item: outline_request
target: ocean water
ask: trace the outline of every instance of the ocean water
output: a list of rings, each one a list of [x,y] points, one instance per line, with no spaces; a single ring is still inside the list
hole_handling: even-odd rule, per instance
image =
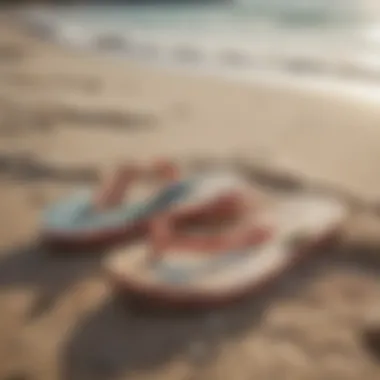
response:
[[[45,34],[64,44],[81,49],[97,49],[106,53],[157,65],[185,67],[200,71],[233,71],[240,75],[244,75],[251,71],[262,72],[286,71],[331,77],[341,76],[348,78],[380,82],[380,0],[239,0],[221,1],[214,0],[207,2],[176,1],[130,4],[106,3],[69,6],[31,7],[24,14],[36,24],[44,26]]]

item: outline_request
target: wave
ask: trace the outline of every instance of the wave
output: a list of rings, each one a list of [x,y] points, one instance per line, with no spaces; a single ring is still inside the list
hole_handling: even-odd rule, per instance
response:
[[[357,46],[350,46],[342,42],[332,43],[329,33],[322,39],[323,30],[319,30],[315,35],[309,34],[291,42],[286,39],[287,33],[285,28],[281,34],[282,41],[271,42],[270,27],[265,35],[249,32],[228,30],[217,30],[213,33],[180,33],[176,30],[165,29],[161,30],[128,29],[121,30],[101,29],[75,26],[65,22],[59,23],[41,13],[32,17],[30,13],[23,13],[22,20],[33,33],[72,48],[83,50],[92,50],[141,62],[147,62],[159,65],[192,68],[209,72],[213,70],[231,70],[248,72],[282,72],[294,75],[331,77],[337,79],[363,81],[380,84],[380,56],[377,52],[357,50]],[[349,35],[347,39],[352,45],[354,41]]]

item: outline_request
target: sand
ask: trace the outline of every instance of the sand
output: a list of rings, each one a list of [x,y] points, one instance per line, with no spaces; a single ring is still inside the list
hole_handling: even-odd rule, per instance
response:
[[[0,20],[0,242],[0,379],[93,380],[119,379],[212,380],[249,379],[272,380],[379,379],[380,367],[360,342],[361,328],[380,298],[378,249],[380,226],[376,208],[380,192],[378,165],[380,154],[380,109],[375,105],[343,98],[256,85],[245,86],[208,78],[197,78],[145,68],[121,61],[78,52],[69,52],[27,36],[19,28]],[[44,207],[58,196],[79,186],[94,184],[99,173],[122,159],[149,160],[159,154],[185,160],[201,158],[239,162],[256,174],[280,173],[300,184],[328,189],[344,199],[353,211],[344,231],[340,248],[319,253],[316,259],[295,270],[261,295],[227,309],[191,314],[147,312],[125,305],[113,297],[101,273],[99,256],[51,257],[44,254],[35,242],[40,214]]]

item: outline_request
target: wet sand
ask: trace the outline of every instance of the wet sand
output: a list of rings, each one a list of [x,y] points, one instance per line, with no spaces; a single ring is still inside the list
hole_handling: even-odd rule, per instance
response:
[[[0,213],[1,217],[0,294],[0,379],[93,380],[123,379],[208,380],[252,379],[271,380],[379,379],[380,367],[360,342],[360,328],[380,298],[378,249],[380,225],[376,212],[380,183],[377,167],[380,153],[380,112],[377,106],[344,99],[257,86],[245,86],[208,79],[167,74],[116,60],[65,51],[27,36],[1,20],[0,30]],[[318,253],[315,259],[294,270],[261,295],[224,310],[191,314],[147,312],[130,307],[113,298],[101,274],[99,257],[49,257],[35,243],[41,209],[59,195],[79,186],[95,184],[98,173],[121,159],[149,159],[158,155],[187,160],[201,158],[238,162],[256,175],[276,173],[301,185],[324,188],[342,198],[352,209],[352,216],[345,227],[342,241],[338,247]]]

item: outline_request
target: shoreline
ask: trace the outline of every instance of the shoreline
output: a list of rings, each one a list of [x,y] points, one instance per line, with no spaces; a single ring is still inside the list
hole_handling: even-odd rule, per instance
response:
[[[77,25],[59,24],[46,15],[37,17],[28,11],[16,12],[15,17],[33,33],[53,43],[59,44],[68,49],[86,51],[90,54],[107,54],[114,58],[165,70],[176,70],[187,75],[212,75],[216,72],[216,77],[254,83],[263,79],[266,85],[279,81],[287,87],[293,82],[300,86],[301,90],[318,90],[333,91],[339,93],[350,92],[357,96],[356,88],[360,88],[360,94],[368,99],[376,95],[377,101],[380,97],[380,91],[376,90],[380,82],[380,66],[371,51],[357,50],[341,45],[311,49],[301,45],[288,50],[283,48],[279,50],[262,46],[255,49],[249,44],[248,45],[224,42],[210,45],[203,40],[196,42],[186,39],[182,40],[177,37],[167,40],[141,36],[132,31],[120,32],[109,30],[88,31]]]

